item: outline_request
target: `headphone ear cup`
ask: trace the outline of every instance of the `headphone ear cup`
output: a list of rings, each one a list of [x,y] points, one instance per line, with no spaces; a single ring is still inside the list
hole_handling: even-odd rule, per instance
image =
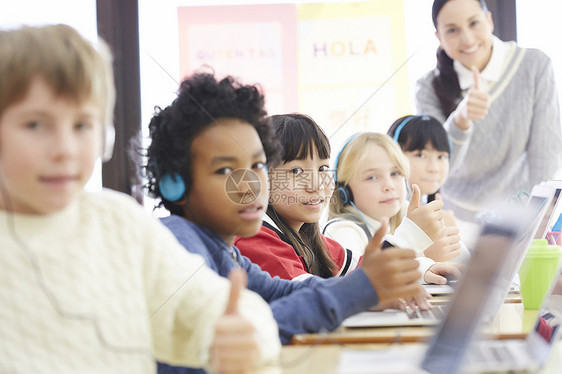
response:
[[[104,128],[102,141],[103,141],[102,148],[103,146],[101,157],[103,162],[109,161],[112,157],[114,147],[115,139],[115,129],[112,123],[111,125],[106,125]]]
[[[158,184],[160,192],[163,198],[169,201],[174,202],[180,200],[184,195],[186,190],[185,183],[183,179],[179,174],[175,173],[172,174],[166,173],[160,180]]]
[[[337,192],[340,199],[344,206],[347,205],[351,204],[353,201],[353,195],[351,190],[348,185],[338,186]]]

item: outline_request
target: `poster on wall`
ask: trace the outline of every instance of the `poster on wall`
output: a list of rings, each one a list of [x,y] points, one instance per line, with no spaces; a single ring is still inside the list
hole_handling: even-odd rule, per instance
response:
[[[309,115],[322,126],[330,138],[332,149],[337,150],[348,136],[358,131],[372,131],[385,132],[395,119],[410,112],[410,98],[408,82],[403,2],[394,0],[378,0],[366,2],[221,6],[178,7],[180,73],[182,77],[208,66],[219,75],[234,75],[247,84],[259,83],[264,89],[268,114],[299,112]]]
[[[296,33],[296,6],[292,4],[261,5],[178,7],[178,21],[180,60],[180,76],[184,77],[196,71],[214,71],[217,76],[231,75],[239,79],[245,84],[259,83],[266,94],[266,106],[269,113],[277,113],[294,112],[298,110],[297,86]]]
[[[360,131],[370,131],[385,132],[399,114],[406,114],[410,108],[406,62],[406,51],[402,1],[390,0],[381,0],[369,2],[317,4],[305,4],[298,7],[299,108],[321,123],[336,151],[351,134]]]

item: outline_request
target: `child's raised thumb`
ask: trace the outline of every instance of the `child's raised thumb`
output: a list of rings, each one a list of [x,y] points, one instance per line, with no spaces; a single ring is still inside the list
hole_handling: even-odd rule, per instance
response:
[[[418,185],[416,184],[412,184],[412,194],[408,207],[408,212],[410,212],[415,209],[419,207],[421,203],[421,192]]]
[[[247,275],[243,268],[236,268],[231,270],[229,274],[229,278],[231,285],[229,296],[225,312],[225,314],[236,314],[238,311],[238,301],[240,297],[241,292],[246,286],[247,279]]]
[[[365,250],[365,255],[379,251],[382,249],[382,243],[387,232],[388,228],[388,222],[385,220],[381,220],[381,227],[377,230],[373,236],[369,241]]]

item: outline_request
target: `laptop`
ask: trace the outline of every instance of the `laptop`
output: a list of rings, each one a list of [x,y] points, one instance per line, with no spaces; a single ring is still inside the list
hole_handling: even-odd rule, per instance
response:
[[[514,341],[508,340],[491,342],[487,341],[474,342],[475,332],[481,324],[485,309],[493,297],[493,291],[499,284],[500,273],[504,271],[505,260],[511,255],[516,246],[522,226],[510,224],[508,219],[497,223],[485,223],[483,227],[465,276],[461,283],[446,315],[429,345],[419,345],[399,346],[384,350],[358,351],[350,350],[342,352],[338,369],[339,374],[384,373],[405,373],[428,372],[436,374],[455,373],[461,371],[472,372],[506,370],[516,370],[534,372],[545,363],[560,332],[560,322],[562,318],[562,297],[554,286],[558,280],[558,276],[553,279],[550,291],[545,299],[535,322],[535,327],[525,340]],[[527,218],[520,221],[524,226],[530,223]],[[528,351],[528,355],[523,358],[522,350]],[[514,359],[512,353],[520,356]],[[491,356],[493,361],[485,360]]]
[[[561,199],[560,198],[562,194],[562,180],[551,180],[542,183],[545,185],[550,186],[555,189],[554,196],[552,202],[547,211],[547,217],[539,227],[539,229],[537,232],[536,238],[545,238],[548,232],[552,231],[553,227],[558,219],[558,218],[562,212],[562,203],[560,203]]]
[[[492,295],[493,302],[491,302],[484,313],[484,319],[487,323],[492,320],[501,306],[505,298],[512,288],[512,282],[523,259],[526,251],[538,226],[542,221],[553,195],[553,188],[546,186],[535,186],[528,201],[525,211],[530,220],[523,232],[516,240],[513,253],[506,261],[505,271],[500,274],[497,287],[490,291]],[[410,308],[406,311],[391,309],[380,311],[367,311],[349,317],[342,322],[342,326],[350,328],[379,327],[420,326],[427,326],[438,325],[440,321],[447,312],[448,305],[433,305],[430,310],[424,311]],[[496,221],[501,218],[489,212],[485,220]]]
[[[562,181],[552,180],[547,182],[543,182],[538,186],[536,186],[530,198],[532,199],[534,195],[536,195],[535,191],[538,191],[545,196],[547,194],[551,194],[553,198],[548,201],[548,205],[545,213],[534,235],[534,239],[544,239],[548,237],[547,233],[551,231],[560,214],[562,209]],[[519,275],[515,273],[512,285],[516,287],[519,292]],[[518,270],[523,260],[521,258],[516,268]],[[546,190],[541,187],[540,186],[546,186]],[[549,187],[553,192],[548,192]]]
[[[537,217],[540,222],[535,232],[534,238],[541,239],[545,239],[547,232],[551,230],[558,217],[562,211],[562,204],[559,204],[562,190],[562,180],[552,180],[540,184],[548,187],[535,186],[529,197],[529,203],[536,203],[534,200],[545,198],[547,199],[546,204],[548,204],[543,215],[541,211],[542,219]],[[427,292],[433,295],[446,295],[454,292],[454,288],[448,285],[437,285],[429,284],[424,286]],[[512,271],[514,272],[514,279],[508,291],[514,293],[519,293],[519,281],[516,270],[520,266],[516,266]],[[522,257],[518,257],[522,262],[524,252]]]
[[[530,372],[534,373],[544,366],[552,351],[553,346],[559,338],[562,319],[562,290],[560,286],[562,278],[558,273],[552,281],[549,291],[546,295],[531,331],[524,340],[487,340],[479,341],[469,349],[466,356],[461,365],[469,368],[474,372],[500,371],[505,372]]]

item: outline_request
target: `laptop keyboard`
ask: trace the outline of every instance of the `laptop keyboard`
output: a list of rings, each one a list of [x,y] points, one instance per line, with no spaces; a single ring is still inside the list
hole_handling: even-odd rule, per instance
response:
[[[497,363],[512,362],[517,362],[519,358],[512,350],[504,345],[475,345],[470,351],[469,355],[469,359],[471,362],[491,364]]]
[[[436,305],[427,310],[422,310],[418,308],[414,309],[408,308],[407,313],[409,319],[415,319],[436,320],[441,319],[446,315],[446,311],[443,305]]]

